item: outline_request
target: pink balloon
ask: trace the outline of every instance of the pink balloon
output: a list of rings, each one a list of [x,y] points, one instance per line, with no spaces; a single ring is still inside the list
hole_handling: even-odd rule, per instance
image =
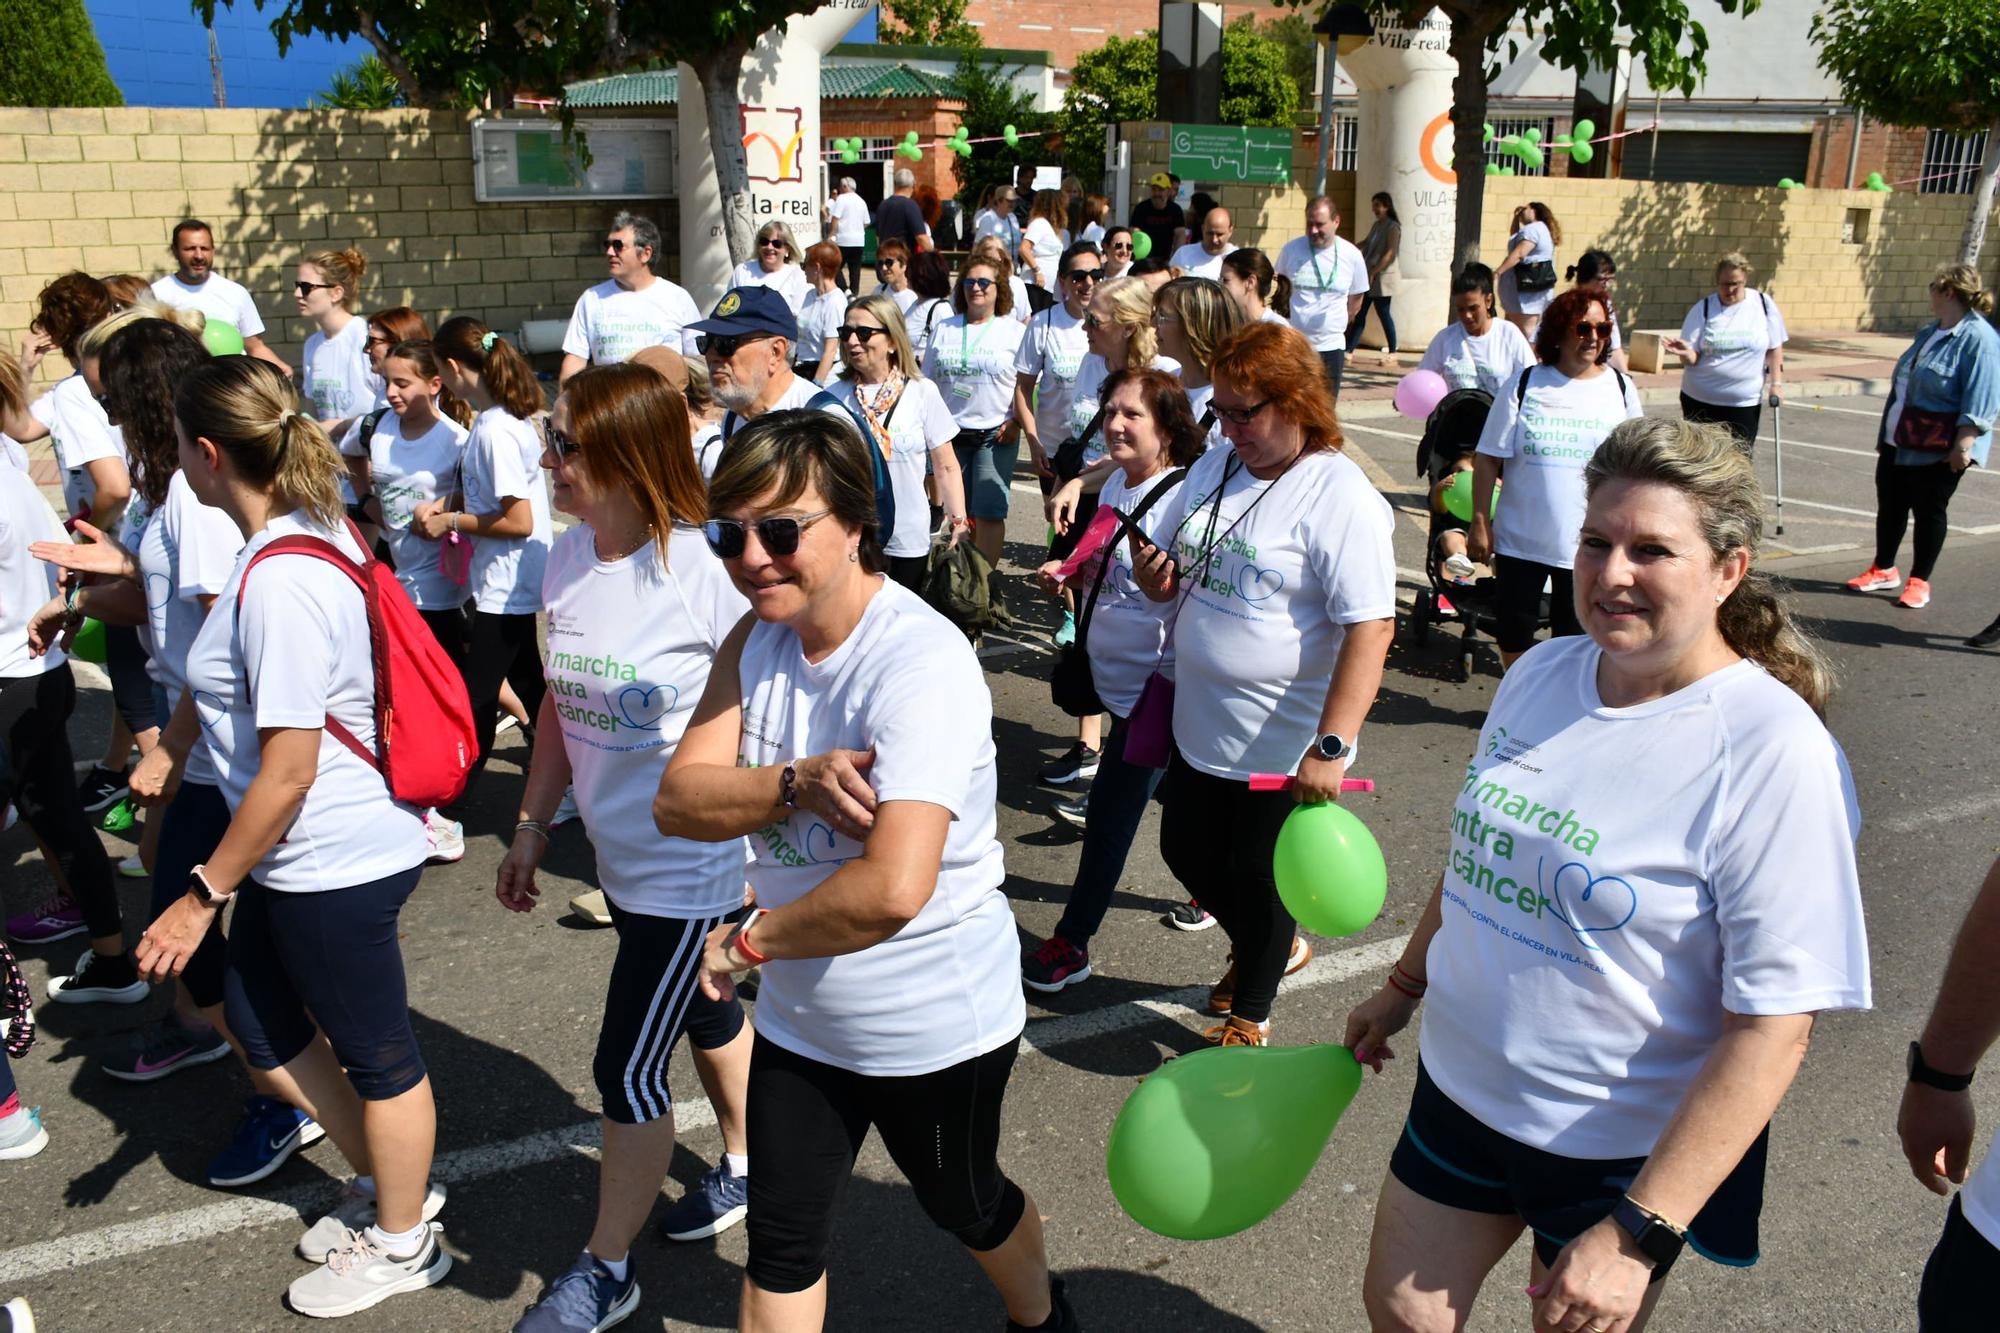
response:
[[[1450,387],[1439,373],[1426,369],[1420,369],[1403,376],[1394,393],[1394,406],[1403,416],[1419,421],[1424,421],[1448,392]]]

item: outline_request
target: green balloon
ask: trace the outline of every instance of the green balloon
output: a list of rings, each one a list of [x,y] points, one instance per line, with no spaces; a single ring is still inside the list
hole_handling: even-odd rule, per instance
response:
[[[104,623],[94,618],[85,618],[68,651],[73,656],[85,662],[102,665],[106,662],[106,636]]]
[[[238,328],[229,322],[209,318],[204,325],[201,337],[204,345],[212,356],[238,355],[245,353],[246,347],[244,339]]]
[[[1492,176],[1511,173],[1504,173],[1501,167],[1496,163],[1489,162],[1485,164],[1485,174]]]
[[[1582,141],[1586,141],[1594,137],[1595,127],[1594,122],[1587,118],[1577,120],[1572,127],[1571,141],[1573,146]]]
[[[1150,237],[1145,231],[1135,231],[1132,240],[1134,260],[1147,258],[1150,254],[1152,247]]]
[[[1545,165],[1545,157],[1541,148],[1533,141],[1522,143],[1516,150],[1515,154],[1528,168],[1539,170]]]
[[[1018,146],[1019,138],[1016,126],[1012,124],[1008,124],[1003,127],[1003,139],[1006,145],[1011,148]]]
[[[1588,164],[1594,156],[1595,149],[1589,142],[1580,140],[1573,140],[1569,150],[1572,161],[1578,164]]]
[[[1361,1083],[1361,1069],[1347,1047],[1317,1045],[1301,1047],[1215,1047],[1170,1061],[1144,1080],[1127,1100],[1112,1128],[1106,1159],[1107,1177],[1123,1211],[1146,1229],[1174,1239],[1203,1240],[1231,1235],[1256,1225],[1282,1206],[1302,1185]]]
[[[1779,188],[1788,190],[1798,188],[1798,183],[1790,177],[1780,178],[1778,185]]]
[[[1357,934],[1375,921],[1386,899],[1387,869],[1381,849],[1361,819],[1335,802],[1319,802],[1297,806],[1282,825],[1274,853],[1274,876],[1280,897],[1301,928],[1312,933],[1336,937]]]

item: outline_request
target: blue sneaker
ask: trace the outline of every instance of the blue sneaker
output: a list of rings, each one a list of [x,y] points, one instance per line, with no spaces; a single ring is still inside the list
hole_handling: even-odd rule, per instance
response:
[[[598,1333],[623,1321],[635,1310],[641,1295],[632,1269],[621,1283],[587,1251],[547,1289],[542,1299],[513,1326],[515,1333]]]
[[[217,1188],[236,1188],[263,1180],[279,1169],[297,1149],[322,1139],[326,1133],[315,1121],[287,1103],[255,1094],[248,1101],[228,1146],[209,1164],[207,1182]]]
[[[715,1236],[741,1222],[747,1214],[747,1177],[732,1176],[725,1162],[720,1162],[700,1179],[662,1218],[659,1229],[667,1239],[686,1242]]]

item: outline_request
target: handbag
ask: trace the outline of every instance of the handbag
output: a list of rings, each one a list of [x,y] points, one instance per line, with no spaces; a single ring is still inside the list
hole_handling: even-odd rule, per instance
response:
[[[1556,286],[1558,280],[1554,262],[1546,260],[1520,262],[1515,269],[1517,292],[1536,293],[1551,290]]]
[[[1077,477],[1083,469],[1083,460],[1088,441],[1097,430],[1105,410],[1102,402],[1082,431],[1065,438],[1059,445],[1051,460],[1051,465],[1060,481],[1065,483]]]
[[[1941,412],[1904,406],[1891,441],[1898,448],[1921,452],[1942,454],[1952,450],[1957,433],[1958,414],[1954,412]]]
[[[1119,530],[1105,545],[1084,606],[1078,619],[1076,638],[1059,650],[1051,675],[1052,700],[1059,709],[1073,717],[1094,716],[1106,710],[1095,685],[1087,650],[1089,630],[1095,606],[1118,543],[1137,527],[1138,522],[1159,498],[1179,485],[1186,478],[1187,468],[1180,468],[1169,474],[1127,515],[1118,515]]]

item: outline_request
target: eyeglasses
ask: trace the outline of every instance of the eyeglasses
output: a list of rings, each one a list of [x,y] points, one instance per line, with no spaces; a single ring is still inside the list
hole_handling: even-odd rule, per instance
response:
[[[1609,338],[1613,326],[1608,322],[1599,322],[1581,321],[1574,326],[1574,334],[1580,340],[1605,340]]]
[[[1267,399],[1242,408],[1224,406],[1211,400],[1210,407],[1221,420],[1237,425],[1246,425],[1274,400]]]
[[[887,331],[879,326],[857,326],[844,324],[836,328],[835,332],[840,341],[853,338],[865,343],[877,335],[885,335]]]
[[[757,243],[759,249],[778,249],[782,250],[786,248],[786,243],[780,238],[771,237],[760,239]]]
[[[300,280],[295,283],[295,289],[299,297],[304,298],[309,297],[314,290],[331,289],[340,285],[338,284],[324,283],[316,283]]]
[[[1100,269],[1093,268],[1086,270],[1072,270],[1067,276],[1068,280],[1074,283],[1093,283],[1101,280],[1103,276]]]
[[[580,442],[554,426],[549,420],[545,419],[543,425],[543,434],[547,447],[560,458],[566,460],[578,453],[582,447]]]
[[[768,517],[748,525],[737,520],[711,519],[703,524],[704,536],[714,554],[720,559],[736,559],[745,552],[748,528],[755,527],[762,547],[770,556],[785,557],[796,554],[805,529],[833,513],[830,509],[807,515]]]
[[[697,351],[704,355],[711,355],[724,359],[732,358],[745,345],[775,337],[775,334],[758,333],[745,335],[697,335]]]
[[[383,335],[372,333],[364,340],[364,347],[371,347],[379,345],[387,347],[395,345],[395,340]]]
[[[1179,317],[1164,310],[1156,309],[1151,316],[1152,323],[1156,327],[1182,323]]]
[[[993,288],[996,284],[996,280],[991,278],[977,278],[967,277],[961,279],[961,286],[969,290],[983,291]]]
[[[1083,317],[1082,322],[1086,328],[1094,329],[1105,326],[1109,321],[1093,313],[1086,313]]]

